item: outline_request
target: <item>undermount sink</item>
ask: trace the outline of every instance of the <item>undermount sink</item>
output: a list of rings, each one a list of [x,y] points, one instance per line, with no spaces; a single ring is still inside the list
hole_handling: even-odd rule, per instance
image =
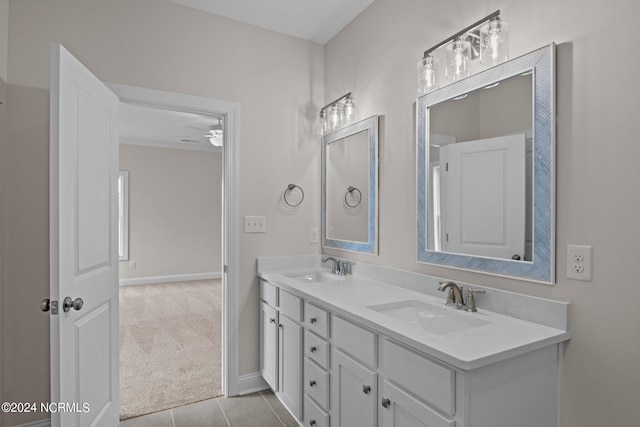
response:
[[[408,300],[378,305],[370,306],[368,308],[385,315],[407,323],[420,326],[424,330],[435,334],[442,335],[460,331],[484,325],[488,323],[487,321],[477,318],[474,313],[462,312],[451,307],[435,305],[416,300]]]
[[[334,281],[340,280],[344,280],[344,276],[339,276],[328,272],[317,270],[318,271],[313,271],[298,273],[287,275],[287,277],[294,279],[301,282],[308,283],[314,283]]]

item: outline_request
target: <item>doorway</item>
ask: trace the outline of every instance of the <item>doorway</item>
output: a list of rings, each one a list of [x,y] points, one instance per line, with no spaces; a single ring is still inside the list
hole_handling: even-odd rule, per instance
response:
[[[221,349],[222,291],[221,287],[222,209],[222,151],[200,136],[205,132],[183,126],[200,126],[197,122],[214,123],[216,118],[151,109],[141,113],[138,106],[133,110],[121,103],[119,111],[121,197],[119,202],[120,260],[119,316],[120,418],[127,419],[221,396]],[[179,146],[175,148],[162,145],[164,138]],[[169,114],[178,118],[173,122],[165,117]],[[156,141],[162,146],[149,146]]]
[[[237,280],[237,200],[237,145],[238,107],[237,103],[121,85],[115,84],[106,84],[119,98],[121,103],[144,105],[167,110],[205,115],[222,118],[224,125],[222,164],[223,187],[222,194],[222,255],[221,272],[222,302],[222,393],[226,396],[238,395],[238,345],[236,340],[237,332],[236,286]]]

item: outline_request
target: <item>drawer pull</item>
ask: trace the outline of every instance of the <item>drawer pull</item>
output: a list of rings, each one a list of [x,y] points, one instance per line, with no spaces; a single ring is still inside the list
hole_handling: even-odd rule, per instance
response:
[[[317,350],[317,347],[315,346],[311,346],[310,348],[310,352],[313,353]]]
[[[369,394],[371,390],[371,386],[367,385],[363,385],[363,388],[362,389],[364,394]]]
[[[310,420],[309,425],[311,426],[315,426],[316,424],[316,423],[315,419],[311,419],[313,420]]]
[[[389,407],[391,403],[390,399],[386,398],[382,398],[381,404],[384,408],[388,408]]]
[[[314,318],[310,318],[310,322],[311,324],[315,324],[317,322],[317,318],[313,317]]]
[[[271,318],[269,319],[270,323],[274,324],[276,322],[275,318]]]
[[[314,380],[310,380],[309,383],[310,386],[313,387],[316,385],[316,381]]]

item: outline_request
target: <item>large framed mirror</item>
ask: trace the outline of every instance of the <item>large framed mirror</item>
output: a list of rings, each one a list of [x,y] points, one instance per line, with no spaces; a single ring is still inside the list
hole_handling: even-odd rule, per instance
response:
[[[555,44],[547,46],[422,96],[417,100],[418,251],[416,259],[420,262],[525,279],[550,284],[555,281],[555,119]]]
[[[326,135],[322,139],[322,241],[323,247],[373,254],[377,254],[377,228],[378,206],[377,202],[378,174],[378,116],[376,115],[358,122]]]

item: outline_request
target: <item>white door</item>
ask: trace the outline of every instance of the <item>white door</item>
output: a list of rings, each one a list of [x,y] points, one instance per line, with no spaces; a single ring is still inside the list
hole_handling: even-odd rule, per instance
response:
[[[63,410],[52,413],[52,426],[117,426],[119,416],[118,347],[118,312],[117,174],[118,170],[117,97],[66,50],[58,44],[52,46],[51,67],[50,200],[50,254],[51,260],[50,299],[58,302],[58,313],[51,316],[51,373],[52,401],[67,404]],[[64,305],[67,297],[75,303]]]
[[[273,391],[278,391],[278,379],[278,311],[264,302],[260,302],[261,318],[261,375]]]
[[[377,397],[377,376],[376,372],[362,365],[334,348],[332,356],[331,393],[331,425],[335,427],[370,426],[375,427],[377,423],[376,401]]]
[[[298,419],[302,419],[302,343],[303,331],[301,326],[280,312],[279,317],[279,364],[278,371],[279,375],[278,388],[278,395],[292,413]]]
[[[386,380],[381,382],[380,393],[380,404],[378,408],[379,414],[379,427],[453,427],[455,423],[436,412],[423,402],[407,393]]]
[[[451,144],[442,148],[441,164],[440,169],[445,200],[445,209],[442,215],[443,239],[444,250],[449,252],[507,259],[517,256],[524,260],[525,246],[525,199],[526,195],[525,182],[525,134],[515,135]]]

